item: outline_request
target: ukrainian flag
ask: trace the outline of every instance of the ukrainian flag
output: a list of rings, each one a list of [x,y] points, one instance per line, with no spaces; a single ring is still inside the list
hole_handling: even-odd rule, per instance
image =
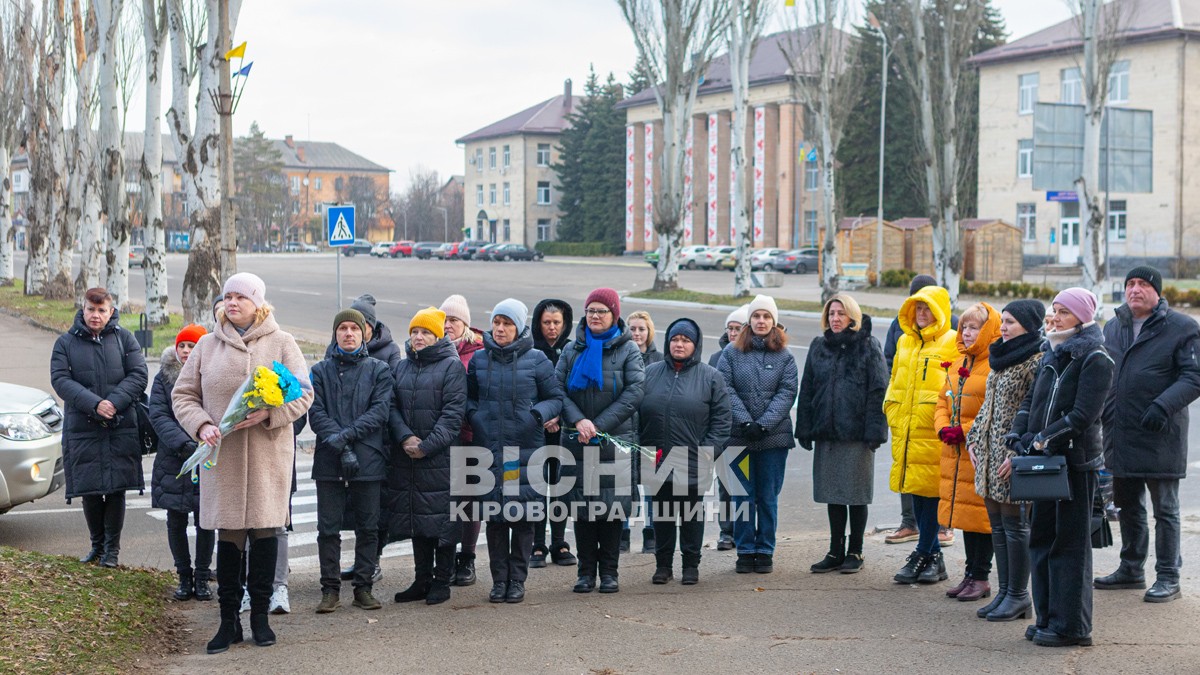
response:
[[[503,467],[503,481],[517,480],[519,479],[520,471],[519,460],[505,461]]]

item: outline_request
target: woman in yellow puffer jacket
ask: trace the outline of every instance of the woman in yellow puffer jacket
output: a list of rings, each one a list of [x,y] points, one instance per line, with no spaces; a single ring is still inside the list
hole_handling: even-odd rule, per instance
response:
[[[942,444],[936,432],[934,420],[939,394],[945,384],[946,373],[942,364],[957,359],[957,333],[951,328],[951,311],[949,293],[941,287],[929,286],[918,291],[903,303],[897,319],[904,333],[898,343],[889,386],[885,397],[884,410],[891,430],[893,463],[890,476],[890,486],[893,491],[911,496],[919,537],[916,549],[894,578],[899,583],[935,583],[947,578],[939,542],[937,517],[940,473],[939,468]]]
[[[990,373],[989,356],[990,346],[1000,337],[1000,313],[986,303],[978,303],[967,309],[959,319],[957,346],[958,354],[946,372],[935,415],[935,426],[942,441],[940,495],[938,520],[942,527],[963,529],[963,543],[966,554],[966,570],[962,581],[947,592],[947,596],[962,601],[973,601],[991,596],[991,588],[988,582],[993,554],[990,521],[982,498],[975,491],[975,471],[965,440],[985,399],[987,379]]]

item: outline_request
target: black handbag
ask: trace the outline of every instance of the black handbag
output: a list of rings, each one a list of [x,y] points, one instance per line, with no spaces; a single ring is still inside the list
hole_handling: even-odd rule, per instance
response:
[[[1071,493],[1067,470],[1066,457],[1061,455],[1043,456],[1039,455],[1013,457],[1011,461],[1010,497],[1015,501],[1044,501],[1071,500]]]
[[[145,456],[156,452],[158,441],[157,435],[150,420],[147,396],[143,395],[132,406],[135,410],[141,455]]]
[[[1097,513],[1093,511],[1091,523],[1091,534],[1092,548],[1105,548],[1113,545],[1113,535],[1111,526],[1106,516],[1103,512]]]

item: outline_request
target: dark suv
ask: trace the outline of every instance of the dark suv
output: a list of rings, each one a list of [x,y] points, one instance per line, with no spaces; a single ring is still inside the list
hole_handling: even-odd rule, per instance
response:
[[[441,246],[443,242],[437,242],[427,241],[425,242],[419,242],[412,247],[413,256],[418,259],[428,259],[432,258],[434,250]]]
[[[368,240],[362,239],[355,239],[353,243],[342,247],[342,254],[348,257],[352,257],[359,254],[369,255],[373,246]]]
[[[461,243],[458,252],[458,258],[464,260],[474,259],[479,249],[490,242],[479,240],[466,240]]]

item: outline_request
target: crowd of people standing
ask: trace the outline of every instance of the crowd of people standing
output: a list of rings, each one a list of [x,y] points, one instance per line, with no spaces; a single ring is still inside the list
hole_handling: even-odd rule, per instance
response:
[[[505,299],[492,308],[487,329],[472,328],[468,299],[457,294],[412,316],[402,345],[377,317],[369,294],[334,316],[326,356],[309,370],[294,339],[278,326],[262,280],[246,272],[229,277],[214,308],[215,330],[188,325],[165,352],[147,404],[158,444],[151,487],[154,505],[167,510],[167,539],[181,583],[175,598],[207,600],[214,548],[220,625],[207,650],[216,654],[243,640],[239,609],[247,598],[253,642],[264,647],[276,641],[267,616],[278,608],[279,567],[286,587],[286,536],[295,481],[295,437],[306,423],[313,431],[322,614],[340,609],[342,581],[352,582],[354,607],[376,610],[381,551],[391,541],[412,541],[414,581],[393,600],[434,605],[449,600],[452,587],[475,584],[475,544],[482,530],[487,543],[492,603],[523,602],[530,570],[551,563],[577,566],[576,593],[619,593],[619,555],[628,548],[630,515],[645,512],[641,550],[655,555],[654,585],[671,582],[678,548],[682,585],[697,585],[705,522],[704,497],[713,485],[713,459],[736,469],[716,494],[723,513],[716,549],[736,549],[736,573],[773,572],[780,494],[794,444],[812,453],[813,501],[827,505],[831,545],[810,572],[854,574],[865,569],[864,540],[878,448],[891,441],[890,487],[910,504],[916,547],[894,578],[900,584],[934,584],[950,577],[941,551],[946,531],[961,530],[966,562],[961,579],[946,595],[961,602],[992,599],[975,614],[996,623],[1034,616],[1025,637],[1046,646],[1091,644],[1093,589],[1146,588],[1148,492],[1156,523],[1156,580],[1144,600],[1159,603],[1179,598],[1179,481],[1186,473],[1188,405],[1200,395],[1197,322],[1168,308],[1158,270],[1138,266],[1126,275],[1126,301],[1103,328],[1096,322],[1097,300],[1087,289],[1067,288],[1047,308],[1036,300],[1015,300],[1000,310],[981,302],[954,317],[948,292],[932,283],[915,284],[883,344],[872,334],[872,321],[849,293],[827,301],[800,371],[773,298],[761,295],[728,315],[720,351],[704,360],[701,326],[687,317],[670,323],[656,347],[654,322],[645,311],[622,317],[618,292],[598,287],[586,297],[578,323],[567,301]],[[147,386],[147,365],[105,291],[91,289],[73,327],[54,344],[52,381],[66,408],[64,447],[68,499],[82,498],[92,546],[81,562],[117,566],[126,490],[142,489],[137,409]],[[260,411],[223,434],[217,423],[247,375],[277,361],[312,384],[299,399]],[[1093,507],[1101,468],[1112,474],[1122,536],[1121,565],[1114,573],[1092,579]],[[1069,497],[1025,502],[1012,498],[1014,458],[1030,454],[1065,457]],[[490,453],[491,490],[464,498],[454,476],[453,454],[466,446]],[[191,478],[178,470],[200,443],[221,446],[220,461]],[[355,531],[354,565],[340,570],[341,530]],[[662,465],[678,468],[683,484],[658,484]],[[549,497],[543,486],[574,477],[567,493]],[[542,463],[534,455],[549,445],[567,453]],[[496,506],[456,519],[464,502]],[[596,463],[611,468],[586,482],[581,474]],[[574,523],[574,551],[566,538],[566,512]],[[188,549],[188,518],[195,526],[195,553]]]

